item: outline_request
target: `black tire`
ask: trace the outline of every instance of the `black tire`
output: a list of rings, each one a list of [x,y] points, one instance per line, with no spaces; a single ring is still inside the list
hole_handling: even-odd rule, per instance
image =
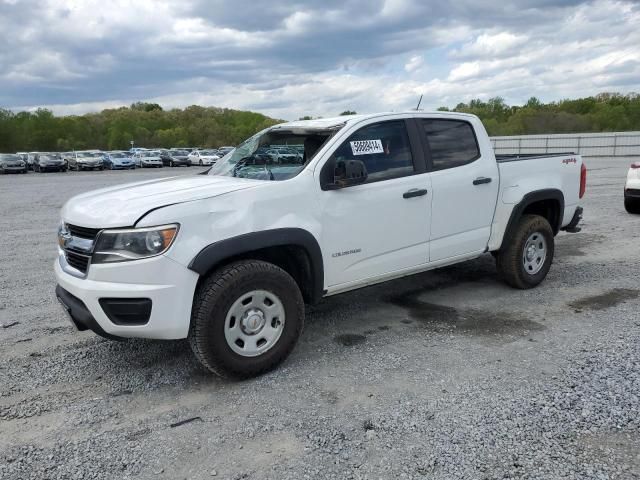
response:
[[[635,214],[640,214],[640,199],[632,198],[628,198],[628,197],[624,199],[624,203],[625,209],[628,213]]]
[[[304,303],[299,289],[294,279],[286,272],[273,264],[256,260],[246,260],[232,263],[221,268],[206,278],[198,288],[194,297],[189,335],[189,341],[196,358],[210,371],[223,377],[246,378],[256,376],[272,369],[286,359],[293,349],[303,329],[304,317]],[[225,325],[227,314],[234,303],[243,295],[254,290],[264,290],[276,295],[284,307],[285,321],[281,335],[271,348],[260,355],[251,357],[238,354],[231,349],[225,337]]]
[[[514,232],[509,238],[505,238],[506,245],[496,254],[496,264],[499,275],[508,285],[520,289],[527,289],[535,287],[544,280],[552,264],[554,252],[554,233],[548,221],[543,217],[536,215],[524,215],[520,220]],[[535,233],[542,235],[546,244],[546,255],[541,267],[536,273],[530,273],[524,266],[525,253],[525,243]]]

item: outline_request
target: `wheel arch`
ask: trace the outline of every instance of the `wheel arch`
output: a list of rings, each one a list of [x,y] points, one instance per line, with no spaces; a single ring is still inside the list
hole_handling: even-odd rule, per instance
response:
[[[282,268],[293,277],[302,292],[305,303],[317,303],[323,295],[324,281],[324,269],[321,249],[315,237],[309,232],[303,229],[295,228],[280,228],[245,234],[215,242],[203,248],[191,261],[188,268],[200,275],[201,279],[206,277],[212,271],[224,265],[237,260],[252,259],[268,261]]]
[[[517,226],[517,222],[523,215],[532,214],[540,215],[548,220],[555,236],[558,233],[562,225],[565,204],[564,195],[559,189],[543,189],[527,193],[522,199],[513,209],[510,215],[501,244],[501,248],[512,236]]]

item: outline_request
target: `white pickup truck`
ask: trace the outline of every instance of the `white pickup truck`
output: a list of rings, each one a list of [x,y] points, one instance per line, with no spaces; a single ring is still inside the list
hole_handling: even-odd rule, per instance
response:
[[[305,305],[328,296],[474,258],[489,252],[495,256],[498,274],[513,288],[532,288],[541,282],[548,273],[554,254],[554,236],[561,230],[575,232],[583,209],[577,205],[585,192],[586,169],[579,154],[496,157],[482,123],[473,115],[411,111],[292,122],[276,125],[251,137],[202,174],[146,181],[102,189],[71,198],[63,208],[59,235],[59,255],[55,262],[58,298],[79,330],[89,329],[108,338],[189,339],[194,353],[206,368],[221,375],[244,377],[260,374],[285,360],[302,332]],[[287,148],[301,155],[274,156],[269,153]]]

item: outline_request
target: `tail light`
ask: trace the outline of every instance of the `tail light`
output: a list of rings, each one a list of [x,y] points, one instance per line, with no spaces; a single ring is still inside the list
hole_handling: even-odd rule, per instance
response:
[[[632,163],[630,167],[632,169],[640,169],[640,162],[634,162],[636,163]]]
[[[580,200],[584,196],[586,189],[587,169],[585,164],[583,163],[581,166],[580,181],[580,185],[579,196]]]

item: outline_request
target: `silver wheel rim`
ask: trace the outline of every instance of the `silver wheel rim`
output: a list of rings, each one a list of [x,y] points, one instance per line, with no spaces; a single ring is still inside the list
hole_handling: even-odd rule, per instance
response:
[[[543,268],[547,255],[547,243],[544,235],[539,232],[535,232],[530,235],[525,243],[523,251],[523,264],[525,272],[531,275],[537,274]]]
[[[255,357],[263,354],[272,348],[278,341],[283,331],[285,322],[285,311],[282,303],[278,297],[272,293],[262,290],[254,290],[246,293],[239,297],[233,304],[226,315],[224,328],[225,338],[230,348],[239,355],[246,357]]]

